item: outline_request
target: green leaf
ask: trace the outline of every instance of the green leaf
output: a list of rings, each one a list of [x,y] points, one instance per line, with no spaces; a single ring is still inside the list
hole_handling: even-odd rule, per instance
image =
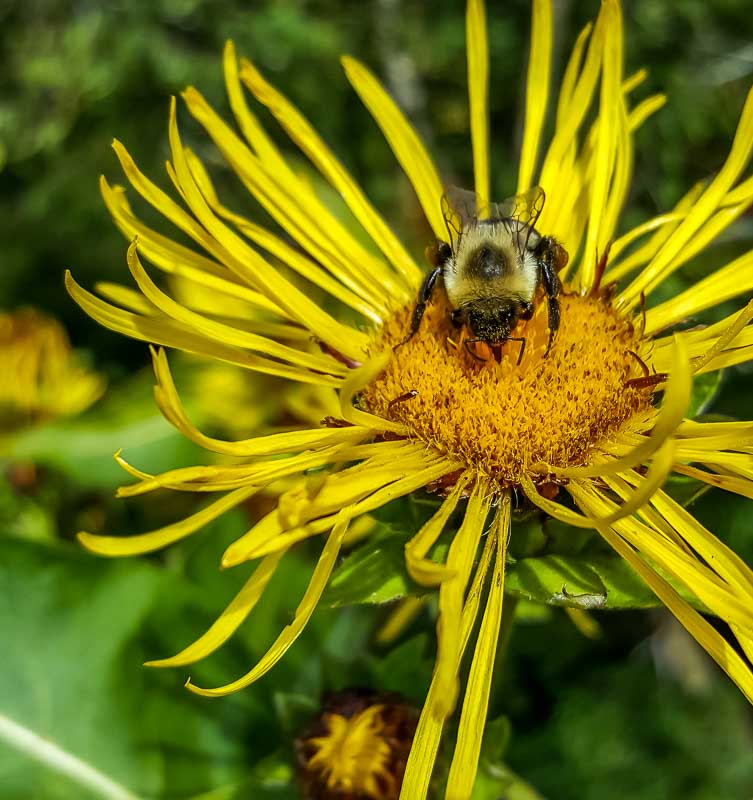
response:
[[[382,536],[361,546],[345,558],[335,571],[325,592],[322,603],[332,606],[338,606],[362,603],[376,604],[389,602],[413,594],[422,593],[422,589],[412,582],[406,572],[404,557],[405,538],[397,536]]]
[[[662,604],[625,561],[617,556],[603,555],[578,556],[548,555],[543,557],[523,559],[508,564],[505,582],[505,592],[514,596],[558,606],[567,606],[589,610],[598,609],[627,609],[656,607]]]
[[[161,797],[169,787],[170,797],[182,797],[245,778],[249,762],[244,743],[255,723],[252,713],[238,714],[238,703],[209,704],[182,691],[180,674],[142,669],[147,652],[136,633],[145,631],[158,603],[171,599],[170,613],[192,617],[179,582],[172,576],[140,560],[102,561],[69,546],[37,544],[5,537],[0,565],[0,627],[3,632],[3,656],[0,660],[0,714],[25,730],[140,797]],[[37,747],[21,747],[21,738],[9,736],[0,745],[0,770],[4,798],[44,798],[48,800],[78,800],[105,795],[90,792],[74,773],[66,775]],[[207,622],[201,614],[191,621],[199,627]]]
[[[692,392],[688,412],[686,416],[693,419],[707,411],[713,403],[717,396],[721,387],[723,378],[723,371],[719,370],[695,376],[693,380]]]
[[[206,462],[206,453],[183,436],[164,419],[155,405],[153,394],[154,379],[151,370],[145,370],[109,389],[104,399],[75,419],[63,419],[26,431],[12,441],[5,455],[16,461],[29,461],[55,468],[83,487],[110,490],[130,479],[113,459],[113,454],[122,449],[128,461],[155,473],[185,465]]]

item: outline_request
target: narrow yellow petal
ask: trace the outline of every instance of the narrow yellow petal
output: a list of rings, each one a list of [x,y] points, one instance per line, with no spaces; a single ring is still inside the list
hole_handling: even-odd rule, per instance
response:
[[[660,94],[648,97],[632,109],[628,115],[628,128],[631,132],[641,127],[647,119],[658,111],[666,104],[667,100],[666,95]]]
[[[176,108],[173,100],[170,111],[170,145],[176,174],[191,209],[212,236],[226,248],[231,257],[226,262],[240,277],[246,277],[277,304],[311,330],[313,334],[350,357],[358,357],[366,342],[366,335],[337,322],[314,302],[267,264],[260,256],[214,215],[198,188],[188,165],[177,127]]]
[[[739,295],[753,291],[753,252],[748,252],[666,301],[648,310],[646,316],[646,334],[652,334],[676,324],[705,310],[716,306]]]
[[[437,698],[433,708],[434,715],[439,719],[447,718],[454,709],[459,689],[458,672],[462,644],[461,627],[464,598],[469,578],[489,509],[488,487],[485,481],[478,479],[467,505],[465,517],[458,531],[451,542],[446,561],[447,569],[456,573],[441,584],[439,592],[439,613],[437,626],[438,649],[434,679],[437,684]]]
[[[657,254],[639,276],[619,294],[618,303],[624,307],[631,307],[639,301],[641,293],[648,293],[673,271],[673,263],[678,255],[691,241],[701,227],[719,207],[725,197],[746,167],[753,151],[753,89],[748,95],[744,106],[730,153],[723,167],[702,195],[696,202],[686,218],[673,233]]]
[[[668,609],[719,665],[737,685],[749,701],[753,704],[753,675],[750,668],[737,653],[734,648],[660,576],[643,561],[631,546],[607,526],[600,526],[599,531],[604,538],[631,566],[641,577]]]
[[[530,52],[526,83],[526,104],[524,130],[521,150],[517,193],[526,192],[533,184],[541,137],[548,102],[553,36],[553,20],[551,0],[532,0],[532,26]]]
[[[319,601],[336,562],[348,525],[348,519],[337,523],[328,538],[324,549],[315,569],[308,587],[295,613],[293,620],[283,631],[261,660],[246,675],[227,685],[212,689],[207,689],[196,686],[188,680],[185,686],[191,691],[202,696],[215,697],[227,695],[246,687],[260,678],[279,661],[302,632],[312,615]]]
[[[435,665],[435,671],[426,701],[422,710],[410,753],[401,790],[400,800],[425,800],[428,790],[445,720],[435,712],[441,700],[440,693],[443,688],[440,675]],[[492,546],[486,544],[462,613],[460,631],[461,648],[458,654],[458,667],[475,624],[481,595],[481,589],[491,560]],[[488,540],[494,541],[494,535],[489,535]]]
[[[82,288],[72,277],[69,271],[65,273],[65,286],[73,299],[88,315],[104,326],[135,339],[212,357],[247,369],[307,383],[339,386],[340,382],[338,378],[293,367],[262,357],[251,355],[239,348],[223,345],[168,319],[140,316],[108,304]]]
[[[170,371],[165,350],[154,348],[152,352],[153,366],[157,381],[155,395],[158,405],[165,418],[188,438],[208,450],[228,455],[244,457],[265,457],[327,447],[337,444],[355,444],[374,435],[371,428],[354,426],[285,432],[231,442],[209,437],[199,431],[188,419]]]
[[[368,279],[371,269],[377,274],[384,263],[372,253],[363,247],[316,195],[311,186],[288,168],[281,169],[277,160],[271,163],[254,154],[214,110],[194,87],[190,87],[182,94],[188,110],[205,129],[229,164],[249,191],[281,226],[293,238],[319,262],[352,289],[379,308],[387,299],[381,287],[376,287]]]
[[[597,264],[604,251],[602,231],[604,223],[610,181],[613,174],[619,135],[619,105],[622,101],[621,89],[623,62],[622,20],[619,5],[613,0],[605,0],[602,9],[605,15],[605,30],[602,74],[596,142],[593,157],[593,172],[591,180],[589,218],[584,251],[577,275],[578,285],[584,289],[589,289],[593,283]]]
[[[560,83],[559,94],[557,105],[556,124],[557,128],[561,128],[570,112],[577,79],[581,70],[584,49],[593,28],[593,23],[589,22],[580,32],[574,45]]]
[[[753,318],[753,301],[752,299],[739,314],[734,321],[706,352],[703,356],[693,360],[692,367],[694,372],[698,372],[711,362],[732,343],[743,329]]]
[[[226,466],[197,466],[173,469],[160,474],[143,479],[138,483],[120,487],[117,491],[117,497],[131,497],[147,493],[161,488],[186,489],[214,492],[249,485],[264,486],[279,478],[320,467],[338,460],[343,453],[343,447],[335,446],[330,448],[313,451],[308,451],[282,459],[275,459],[265,462]],[[349,454],[358,455],[350,449]]]
[[[474,180],[479,216],[488,216],[490,199],[489,188],[490,175],[489,158],[489,124],[488,91],[489,58],[485,8],[483,0],[468,0],[466,11],[466,45],[471,135],[474,169]]]
[[[202,163],[191,151],[187,150],[186,156],[191,172],[201,191],[214,213],[233,224],[250,240],[284,263],[304,278],[374,322],[378,323],[382,322],[382,315],[373,305],[351,290],[330,271],[325,270],[295,247],[290,245],[262,226],[254,223],[242,216],[231,211],[220,202],[210,178]]]
[[[404,425],[382,418],[361,410],[354,406],[354,401],[360,391],[377,377],[383,370],[392,357],[392,350],[387,350],[371,358],[364,364],[351,371],[342,384],[340,391],[341,414],[344,419],[353,424],[371,428],[381,431],[388,431],[402,435],[406,435],[407,431]]]
[[[347,367],[330,356],[313,354],[283,345],[273,340],[228,325],[192,311],[174,300],[159,289],[149,277],[138,257],[136,242],[128,248],[128,266],[136,282],[143,293],[153,305],[175,321],[200,332],[213,341],[223,344],[255,351],[271,357],[287,361],[293,365],[333,375],[346,375]]]
[[[441,209],[441,200],[444,190],[440,178],[432,161],[418,135],[392,99],[369,70],[353,58],[345,56],[341,59],[349,81],[385,136],[396,158],[411,182],[428,221],[438,239],[447,239],[447,231]]]
[[[194,663],[204,658],[219,648],[239,627],[258,602],[286,551],[282,551],[269,556],[262,561],[235,597],[205,633],[197,640],[174,656],[146,662],[144,666],[157,667],[174,667]]]
[[[295,174],[281,154],[279,150],[250,109],[245,99],[239,75],[237,58],[233,42],[228,39],[223,54],[223,68],[227,93],[230,105],[239,127],[256,154],[270,169],[280,175],[281,179],[297,181]]]
[[[436,542],[457,505],[471,478],[470,473],[466,472],[461,475],[450,493],[438,510],[409,541],[405,546],[406,565],[408,572],[417,583],[426,586],[432,586],[440,583],[448,577],[447,568],[426,558],[428,551]]]
[[[686,465],[681,464],[677,464],[673,467],[675,472],[697,479],[709,485],[718,487],[726,491],[732,492],[753,500],[753,481],[742,478],[735,477],[709,472]]]
[[[713,613],[728,622],[733,622],[753,631],[753,614],[749,597],[742,598],[720,575],[704,564],[694,552],[679,548],[673,541],[657,535],[655,531],[634,519],[624,519],[614,525],[614,531],[654,565],[681,583],[691,592]],[[571,484],[568,489],[580,506],[592,510],[597,506],[603,509],[613,509],[615,504],[603,497],[599,499],[594,489],[586,485]],[[606,526],[602,525],[598,527],[601,534]]]
[[[313,498],[300,486],[293,490],[300,498],[300,518],[294,522],[282,520],[279,509],[261,520],[257,525],[229,546],[222,557],[222,567],[230,567],[330,529],[336,520],[335,510],[341,508],[349,520],[375,510],[398,498],[420,489],[451,471],[457,465],[438,459],[427,466],[404,459],[399,466],[381,466],[365,464],[361,474],[354,467],[348,480],[337,480],[343,473],[332,475]]]
[[[376,211],[354,179],[334,155],[307,120],[284,96],[270,85],[250,62],[244,61],[240,77],[257,99],[269,109],[288,134],[343,198],[353,214],[388,260],[404,279],[403,285],[394,282],[393,277],[386,268],[375,274],[385,281],[385,291],[397,294],[398,302],[402,293],[406,300],[410,298],[404,287],[415,287],[421,282],[422,273],[382,218]]]
[[[664,492],[657,492],[652,498],[651,503],[670,525],[674,527],[686,542],[720,575],[741,594],[753,600],[753,571],[735,552],[712,534],[685,509]],[[750,608],[753,617],[753,601]]]
[[[468,800],[471,796],[477,772],[485,721],[487,715],[493,670],[502,617],[504,575],[510,520],[510,496],[506,493],[495,521],[497,549],[494,572],[473,658],[460,720],[456,746],[449,773],[445,796],[446,800]]]
[[[573,191],[573,178],[566,166],[574,162],[579,131],[591,106],[601,69],[607,11],[606,5],[602,4],[601,10],[591,35],[584,63],[577,79],[571,87],[566,83],[558,105],[556,130],[545,156],[539,182],[547,194],[547,200],[540,219],[541,229],[557,231],[556,223],[573,203],[565,204],[565,196]],[[566,75],[575,75],[575,57],[581,57],[577,47],[585,45],[585,30],[578,39]],[[570,250],[574,250],[573,244],[560,234],[561,238]],[[574,255],[571,251],[571,261]]]
[[[393,644],[398,637],[402,634],[419,614],[426,608],[429,595],[415,597],[409,596],[400,601],[397,606],[377,632],[375,640],[380,646],[387,646]]]
[[[194,533],[230,509],[250,498],[258,489],[250,485],[234,491],[214,502],[185,519],[151,532],[130,536],[108,536],[79,532],[76,537],[86,549],[99,555],[113,557],[140,555],[160,549]]]
[[[195,282],[223,295],[245,301],[253,307],[268,311],[280,316],[287,316],[279,307],[262,294],[241,283],[227,268],[156,232],[147,226],[134,215],[125,196],[125,191],[120,187],[111,187],[102,176],[100,180],[100,189],[106,205],[117,226],[130,242],[138,238],[139,251],[163,271]]]

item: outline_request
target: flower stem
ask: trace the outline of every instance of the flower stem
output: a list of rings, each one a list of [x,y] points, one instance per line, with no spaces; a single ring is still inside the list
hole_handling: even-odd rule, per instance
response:
[[[57,773],[65,775],[79,785],[87,788],[106,800],[139,800],[138,796],[132,793],[90,765],[73,755],[65,751],[51,741],[43,737],[3,715],[0,715],[0,740],[34,760],[46,766]]]

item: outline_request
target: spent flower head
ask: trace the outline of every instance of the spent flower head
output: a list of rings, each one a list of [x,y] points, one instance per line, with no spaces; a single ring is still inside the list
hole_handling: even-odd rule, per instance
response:
[[[539,184],[547,197],[535,229],[567,250],[569,261],[560,272],[560,324],[548,353],[552,321],[543,292],[510,334],[527,341],[519,363],[520,341],[508,341],[480,361],[464,344],[473,333],[450,324],[448,298],[437,290],[416,334],[408,339],[411,317],[425,272],[299,110],[228,44],[224,56],[225,83],[237,130],[225,122],[193,87],[183,94],[189,112],[204,128],[230,167],[284,233],[273,232],[224,205],[199,158],[181,142],[174,101],[169,115],[170,173],[177,200],[143,175],[120,142],[114,148],[132,188],[195,243],[189,248],[151,229],[132,211],[123,189],[101,181],[105,203],[129,240],[128,264],[139,291],[123,289],[101,300],[67,277],[69,291],[86,312],[106,326],[155,345],[156,399],[168,421],[210,451],[244,459],[240,464],[186,468],[152,476],[120,460],[136,481],[119,491],[125,498],[165,488],[212,493],[217,499],[181,522],[131,538],[80,534],[85,547],[109,557],[150,552],[194,533],[212,519],[264,488],[281,485],[278,506],[227,548],[221,562],[226,568],[257,559],[256,571],[211,628],[183,651],[152,666],[186,666],[219,648],[251,612],[287,550],[302,540],[324,535],[323,551],[290,625],[249,673],[219,688],[187,687],[201,695],[220,696],[248,686],[269,671],[301,633],[320,599],[353,521],[400,497],[430,489],[444,497],[437,511],[404,546],[407,569],[416,584],[439,591],[435,671],[408,759],[401,798],[425,798],[443,729],[459,704],[458,737],[447,780],[446,797],[468,798],[474,784],[501,622],[513,500],[522,497],[550,517],[601,536],[633,569],[753,702],[753,571],[661,488],[672,473],[753,498],[753,422],[693,421],[689,409],[694,378],[753,358],[753,304],[709,327],[678,329],[686,319],[753,289],[753,252],[745,254],[669,300],[652,304],[651,293],[741,215],[753,201],[753,178],[744,178],[753,150],[753,94],[748,96],[728,158],[712,181],[692,187],[673,209],[617,235],[633,167],[633,133],[666,102],[663,95],[633,100],[646,73],[623,74],[623,24],[618,0],[604,0],[598,18],[578,35],[559,87],[550,85],[553,27],[551,2],[535,0],[517,194]],[[312,428],[237,441],[213,439],[196,428],[184,411],[162,347],[176,348],[336,392],[339,411]],[[438,239],[447,240],[442,181],[420,138],[371,71],[351,57],[342,59],[346,76],[386,137]],[[475,190],[479,209],[489,205],[488,64],[485,10],[481,0],[469,0],[467,11],[468,79]],[[328,210],[259,124],[246,91],[267,110],[343,199],[370,240],[367,246]],[[193,283],[205,293],[201,305],[178,301],[155,283],[144,263]],[[311,286],[361,318],[355,326],[311,299]],[[463,516],[441,564],[431,550],[457,511]],[[461,693],[461,665],[472,642],[468,680]],[[550,101],[554,108],[553,135],[545,142],[545,120]],[[727,624],[713,626],[697,608]],[[246,311],[227,314],[229,301]]]

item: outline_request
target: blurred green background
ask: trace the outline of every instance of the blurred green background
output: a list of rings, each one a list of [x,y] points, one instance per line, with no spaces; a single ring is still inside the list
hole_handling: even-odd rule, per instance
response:
[[[449,183],[470,185],[471,167],[465,87],[464,10],[462,2],[318,1],[163,0],[113,3],[0,0],[0,310],[33,305],[61,319],[82,358],[108,378],[109,393],[81,417],[26,429],[0,452],[0,547],[0,712],[98,768],[142,798],[295,798],[290,776],[291,740],[325,689],[367,684],[403,692],[419,706],[431,675],[433,621],[427,610],[390,649],[376,646],[373,637],[390,608],[363,605],[320,610],[296,647],[263,682],[226,700],[210,701],[183,692],[184,671],[146,671],[143,660],[173,653],[204,631],[247,575],[216,569],[224,545],[249,525],[246,511],[229,514],[193,540],[157,556],[114,563],[86,555],[72,540],[77,530],[141,532],[172,521],[194,508],[192,498],[168,495],[123,502],[111,497],[122,476],[110,457],[121,446],[132,463],[154,472],[208,459],[162,423],[152,401],[147,348],[95,326],[67,297],[61,276],[67,266],[87,288],[102,280],[128,283],[124,242],[108,218],[96,187],[99,174],[123,182],[109,140],[121,138],[146,174],[165,186],[167,98],[192,83],[226,114],[221,75],[221,49],[227,37],[302,109],[417,253],[429,238],[411,194],[379,133],[342,75],[338,55],[355,54],[380,75],[422,132]],[[478,789],[478,798],[535,797],[493,766],[500,758],[548,799],[579,800],[622,798],[721,800],[753,797],[753,716],[746,702],[662,611],[597,614],[604,633],[595,641],[581,635],[562,612],[525,608],[493,699],[494,734]],[[633,0],[625,3],[627,72],[647,65],[651,74],[640,95],[667,91],[669,104],[639,132],[633,191],[625,226],[672,205],[687,188],[722,165],[753,73],[753,17],[749,0]],[[529,22],[529,3],[512,0],[489,6],[493,188],[499,198],[512,193]],[[244,672],[287,622],[308,577],[316,549],[302,548],[288,561],[269,598],[230,645],[191,673],[206,684],[224,683]],[[97,797],[0,743],[0,799]],[[749,502],[709,492],[693,506],[696,515],[753,562],[752,511]],[[753,219],[748,215],[664,290],[668,293],[753,245]],[[726,373],[711,411],[750,416],[753,373],[745,366]],[[219,185],[239,209],[253,208],[186,113],[181,116],[186,140],[212,167]],[[559,69],[577,31],[597,10],[597,2],[555,2]],[[197,419],[221,428],[198,389],[187,400]],[[198,386],[194,362],[178,366],[186,386]],[[271,121],[269,131],[292,153]],[[270,415],[260,402],[259,425]]]

